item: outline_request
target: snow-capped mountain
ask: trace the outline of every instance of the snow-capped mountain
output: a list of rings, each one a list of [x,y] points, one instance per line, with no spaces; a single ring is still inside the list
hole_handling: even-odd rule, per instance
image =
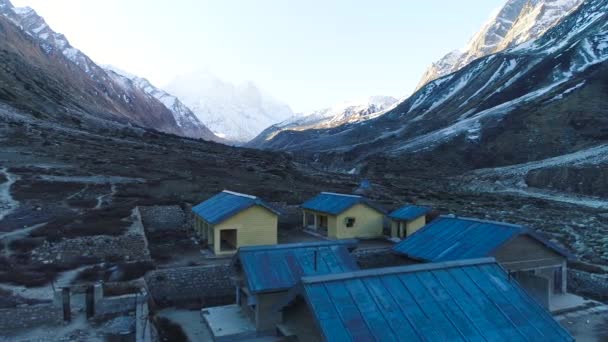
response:
[[[438,61],[432,64],[425,72],[417,87],[419,89],[430,81],[454,72],[467,65],[475,59],[501,51],[505,49],[539,37],[580,5],[584,0],[509,0],[500,11],[492,15],[490,19],[473,37],[464,49],[451,52]]]
[[[415,157],[435,161],[433,165],[456,165],[469,168],[499,166],[526,162],[568,154],[604,143],[608,138],[608,101],[604,95],[608,82],[608,0],[588,0],[540,37],[476,60],[455,72],[430,82],[393,109],[371,120],[327,129],[281,132],[258,147],[280,150],[312,152],[326,152],[334,158],[340,153],[345,157],[336,159],[358,162],[382,155],[410,161]]]
[[[262,144],[266,141],[271,139],[280,132],[287,130],[301,131],[311,129],[329,128],[351,123],[365,121],[381,115],[396,105],[398,101],[397,99],[389,96],[372,96],[368,97],[342,102],[330,107],[315,111],[308,114],[299,114],[279,123],[273,125],[267,128],[247,145],[254,147]]]
[[[56,113],[65,112],[79,116],[76,120],[80,121],[84,118],[93,120],[100,119],[138,125],[177,135],[213,140],[218,139],[205,126],[194,118],[178,112],[169,99],[163,102],[141,88],[135,87],[122,77],[99,66],[82,52],[72,46],[64,35],[53,31],[45,21],[32,8],[16,8],[7,0],[0,0],[0,18],[4,19],[3,26],[15,34],[5,32],[4,46],[13,57],[2,62],[7,64],[16,63],[22,68],[29,66],[24,72],[38,70],[29,77],[19,77],[10,73],[4,73],[5,85],[14,85],[3,90],[13,92],[20,90],[19,94],[13,94],[10,98],[22,105],[26,104],[34,111],[46,106],[60,106],[52,111],[56,120],[66,120]],[[41,92],[49,92],[45,96],[41,96]],[[32,81],[34,86],[24,84]],[[33,89],[44,87],[37,92]],[[25,101],[25,97],[32,98]],[[24,101],[17,101],[20,97]]]
[[[176,97],[159,88],[151,84],[147,79],[133,75],[120,69],[110,65],[105,65],[104,67],[110,76],[118,83],[123,86],[123,89],[128,92],[133,92],[134,88],[142,90],[162,103],[166,108],[170,110],[177,124],[185,136],[197,138],[204,137],[211,140],[220,142],[224,140],[214,135],[195,115],[195,114]]]
[[[217,135],[231,141],[243,143],[252,139],[269,126],[275,123],[280,122],[294,115],[290,107],[276,100],[262,91],[252,82],[236,85],[224,81],[209,72],[199,72],[190,74],[178,76],[164,88],[174,94],[190,108],[202,122]]]

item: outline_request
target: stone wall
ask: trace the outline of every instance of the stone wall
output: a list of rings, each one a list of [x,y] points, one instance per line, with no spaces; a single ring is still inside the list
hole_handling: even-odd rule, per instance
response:
[[[231,268],[229,264],[221,264],[219,265],[213,265],[157,270],[149,272],[145,277],[148,290],[155,304],[160,306],[187,305],[199,307],[205,307],[233,303],[235,299],[235,293],[234,286],[230,278],[232,274]]]
[[[124,313],[135,312],[138,298],[138,294],[128,294],[130,295],[125,295],[113,297],[104,297],[100,299],[95,302],[95,316],[100,316],[111,315],[120,313]]]
[[[590,296],[591,298],[599,300],[608,301],[608,274],[596,274],[574,269],[568,269],[568,288],[569,292],[573,292],[578,294]]]
[[[186,215],[181,207],[177,205],[171,206],[142,206],[137,208],[140,214],[141,219],[146,231],[151,232],[166,230],[187,229],[187,224]]]
[[[156,305],[160,306],[185,305],[197,307],[205,307],[233,303],[235,299],[234,286],[231,280],[232,271],[229,264],[212,265],[155,270],[146,274],[145,279],[148,292]],[[397,266],[411,264],[412,262],[393,253],[387,248],[371,249],[355,250],[353,254],[362,269],[368,268]]]
[[[46,325],[49,326],[57,326],[63,323],[63,312],[61,307],[53,304],[41,304],[14,308],[4,309],[0,309],[0,336],[4,335],[5,336],[20,331]]]
[[[68,263],[80,260],[84,258],[99,259],[119,259],[125,261],[146,261],[151,260],[145,237],[141,234],[127,234],[122,236],[89,236],[60,241],[56,243],[52,243],[45,241],[43,245],[35,249],[32,253],[33,260],[48,263]]]

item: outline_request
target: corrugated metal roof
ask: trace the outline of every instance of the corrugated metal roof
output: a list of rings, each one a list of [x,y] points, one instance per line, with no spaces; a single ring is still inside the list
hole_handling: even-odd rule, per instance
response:
[[[221,222],[229,218],[250,207],[257,205],[261,206],[278,215],[280,214],[269,205],[257,197],[225,190],[224,191],[193,207],[192,211],[209,223],[216,224]]]
[[[428,261],[443,261],[492,256],[497,249],[507,242],[520,235],[528,235],[565,257],[570,257],[569,253],[543,238],[528,228],[523,226],[499,222],[478,220],[469,218],[441,216],[392,248],[395,252],[406,255],[412,258]]]
[[[271,292],[286,290],[294,286],[302,276],[325,274],[350,271],[359,269],[356,262],[348,250],[357,246],[357,240],[330,241],[263,246],[241,247],[235,257],[235,262],[240,264],[245,274],[248,288],[252,293]]]
[[[397,209],[389,214],[389,217],[398,220],[410,221],[418,218],[427,214],[431,209],[427,207],[411,205],[407,205]]]
[[[330,341],[568,341],[575,340],[560,326],[544,308],[527,294],[492,258],[434,264],[428,264],[361,271],[327,276],[305,277],[292,293],[292,299],[297,295],[303,296],[325,340]]]
[[[323,192],[302,204],[302,208],[316,211],[333,215],[338,215],[351,207],[359,203],[364,204],[374,209],[383,213],[385,212],[384,210],[367,199],[361,196],[326,192]]]

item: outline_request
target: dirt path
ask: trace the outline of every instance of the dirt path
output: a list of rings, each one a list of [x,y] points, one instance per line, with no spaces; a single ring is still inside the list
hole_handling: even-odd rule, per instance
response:
[[[4,284],[0,284],[0,288],[11,291],[21,297],[42,300],[54,300],[54,292],[53,287],[57,292],[61,288],[70,285],[81,271],[95,265],[87,265],[61,273],[53,283],[40,287],[29,287]]]
[[[4,245],[4,252],[6,258],[10,257],[11,253],[10,245],[13,241],[18,240],[24,238],[28,236],[30,232],[47,224],[46,222],[44,223],[38,224],[27,227],[10,232],[6,233],[0,233],[0,240]]]
[[[19,176],[12,174],[8,172],[7,168],[1,168],[0,173],[7,179],[4,183],[0,184],[0,221],[2,221],[5,217],[16,209],[20,205],[17,201],[12,198],[10,191],[11,186],[20,178]]]

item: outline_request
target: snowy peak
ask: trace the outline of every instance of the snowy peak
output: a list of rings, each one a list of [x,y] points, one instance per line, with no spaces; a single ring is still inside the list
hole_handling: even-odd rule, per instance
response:
[[[244,143],[252,139],[268,126],[284,120],[294,115],[290,107],[276,100],[271,96],[262,91],[257,85],[252,82],[237,85],[226,82],[209,72],[206,71],[177,76],[165,89],[174,94],[190,108],[198,118],[217,135],[228,140]]]
[[[451,52],[437,62],[432,64],[425,72],[417,87],[418,90],[428,82],[459,70],[474,60],[503,50],[539,37],[579,6],[584,0],[509,0],[497,13],[492,15],[489,20],[472,38],[462,52]]]
[[[259,147],[265,142],[271,139],[281,132],[288,130],[300,131],[312,129],[319,129],[336,127],[351,123],[363,122],[372,119],[381,115],[393,108],[399,103],[398,99],[388,96],[371,96],[358,99],[341,102],[331,107],[326,108],[307,114],[299,114],[277,124],[270,126],[249,143],[251,147]]]
[[[171,112],[176,123],[183,135],[196,138],[203,138],[219,142],[223,140],[216,136],[206,127],[198,119],[190,109],[181,102],[178,98],[151,84],[147,79],[136,76],[123,70],[109,65],[103,67],[115,81],[122,86],[124,91],[129,92],[133,92],[137,89],[152,97],[161,103]]]

